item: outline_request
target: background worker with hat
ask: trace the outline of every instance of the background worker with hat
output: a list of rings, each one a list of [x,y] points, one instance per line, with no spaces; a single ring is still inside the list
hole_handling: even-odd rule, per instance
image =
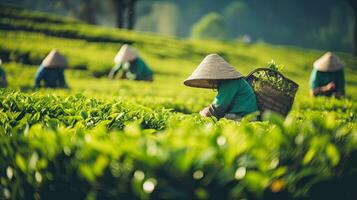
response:
[[[111,71],[108,76],[110,79],[114,79],[115,75],[120,71],[121,71],[120,76],[121,79],[144,80],[145,81],[153,81],[153,72],[146,64],[138,55],[136,51],[128,45],[124,44],[116,56],[114,60],[115,64],[116,64]]]
[[[345,86],[344,65],[340,59],[331,52],[324,53],[324,55],[314,62],[314,67],[311,73],[310,80],[311,96],[319,96],[321,95],[326,96],[332,96],[339,97],[345,95]]]
[[[216,54],[210,54],[204,58],[204,59],[188,79],[183,82],[187,86],[202,88],[207,88],[218,89],[218,93],[211,105],[203,109],[200,114],[207,117],[214,116],[218,118],[218,119],[223,117],[235,120],[239,120],[246,115],[251,113],[258,112],[258,108],[255,93],[247,81],[243,77],[243,75],[238,72],[220,56]]]
[[[4,70],[2,68],[2,61],[0,58],[0,88],[4,88],[7,87],[7,83],[6,74]]]
[[[56,88],[57,87],[64,88],[68,88],[68,87],[65,80],[64,73],[64,69],[67,65],[68,64],[67,60],[58,50],[54,49],[47,55],[47,56],[43,61],[38,70],[36,74],[35,83],[35,87],[37,88],[41,87],[41,81],[45,82],[44,83],[44,87]]]

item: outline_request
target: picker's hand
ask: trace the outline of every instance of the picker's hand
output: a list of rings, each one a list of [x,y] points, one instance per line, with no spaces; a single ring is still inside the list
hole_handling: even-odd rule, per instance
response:
[[[316,96],[322,94],[322,95],[327,93],[335,89],[336,88],[336,84],[333,82],[328,83],[327,85],[320,87],[317,88],[313,90],[311,94],[314,96]]]
[[[336,88],[336,84],[333,82],[328,83],[325,87],[326,91],[330,91]]]
[[[209,107],[205,107],[205,108],[201,110],[199,114],[204,117],[210,117],[211,115],[210,110],[209,112]]]

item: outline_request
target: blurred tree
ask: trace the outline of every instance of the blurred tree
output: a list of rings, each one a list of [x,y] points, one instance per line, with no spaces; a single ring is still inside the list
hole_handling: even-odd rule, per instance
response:
[[[95,0],[81,0],[81,2],[78,14],[78,18],[86,22],[91,24],[95,24],[96,22],[96,4]]]
[[[115,13],[116,19],[116,26],[119,28],[124,28],[133,29],[135,21],[135,6],[138,0],[111,0],[113,7],[113,12]],[[125,24],[127,25],[125,28]]]
[[[111,0],[111,1],[113,5],[113,12],[115,13],[116,23],[116,27],[120,28],[124,28],[124,19],[125,5],[124,0]]]
[[[353,43],[352,35],[351,34],[349,38],[345,36],[349,35],[349,22],[348,20],[352,14],[347,11],[350,11],[346,4],[343,4],[345,2],[341,2],[341,5],[332,8],[330,15],[329,24],[320,28],[319,33],[317,40],[318,41],[325,46],[330,50],[334,50],[343,49],[349,47],[347,46]]]
[[[223,15],[224,19],[227,23],[228,26],[230,30],[230,34],[234,37],[240,37],[244,35],[250,35],[252,22],[253,21],[252,11],[244,1],[233,1],[224,8]]]
[[[59,8],[63,8],[67,11],[68,15],[72,17],[76,17],[78,16],[77,11],[75,7],[76,6],[73,6],[70,0],[57,0],[57,2],[56,2],[58,6],[54,9],[58,10]]]
[[[135,24],[135,29],[139,31],[150,32],[156,32],[157,30],[157,29],[154,16],[153,13],[154,11],[151,2],[147,1],[140,1],[137,11],[139,16]]]
[[[137,0],[130,0],[128,3],[128,29],[130,29],[130,30],[134,28],[135,20],[135,7]]]
[[[141,18],[136,21],[135,29],[140,31],[157,32],[166,35],[176,35],[177,33],[178,22],[179,16],[179,12],[176,4],[170,2],[166,2],[162,1],[163,2],[156,2],[152,4],[148,2],[144,2],[147,4],[142,4],[140,10],[137,11],[140,13],[144,13]]]
[[[59,0],[60,4],[65,8],[68,10],[69,10],[73,8],[69,0]]]
[[[346,0],[349,2],[352,9],[354,13],[354,53],[357,57],[357,1],[355,0]]]
[[[201,18],[197,23],[192,26],[191,32],[191,36],[192,38],[211,39],[227,39],[228,37],[228,32],[224,21],[222,17],[222,16],[217,13],[209,13]]]

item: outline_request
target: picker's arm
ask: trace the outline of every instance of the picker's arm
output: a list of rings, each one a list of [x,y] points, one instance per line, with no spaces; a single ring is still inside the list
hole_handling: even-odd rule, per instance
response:
[[[35,88],[37,88],[41,87],[41,82],[43,79],[45,74],[44,67],[42,66],[40,66],[36,74],[35,81]]]
[[[326,85],[319,87],[317,87],[311,90],[310,94],[313,96],[323,95],[328,93],[335,89],[336,88],[336,84],[333,82],[331,82]]]
[[[123,64],[122,66],[122,64],[118,64],[114,66],[110,72],[108,76],[109,79],[114,79],[115,76],[120,69],[122,69]]]

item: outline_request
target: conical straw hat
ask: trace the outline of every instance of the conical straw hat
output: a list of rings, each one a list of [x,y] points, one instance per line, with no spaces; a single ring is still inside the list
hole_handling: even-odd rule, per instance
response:
[[[129,44],[124,44],[121,48],[117,54],[114,59],[114,61],[116,64],[120,64],[124,62],[128,62],[133,60],[138,57],[138,55],[135,50],[128,45]]]
[[[53,49],[46,57],[43,61],[42,64],[44,67],[49,68],[66,67],[68,62],[67,63],[67,59],[56,49]]]
[[[313,65],[315,69],[316,69],[319,71],[326,72],[337,71],[343,68],[344,67],[344,63],[336,56],[332,53],[331,52],[327,52],[321,57],[317,60],[315,61]]]
[[[185,86],[204,88],[217,88],[217,82],[220,80],[237,79],[243,77],[243,75],[236,71],[230,64],[226,62],[223,58],[216,54],[210,54],[206,56],[189,78],[184,81]]]

